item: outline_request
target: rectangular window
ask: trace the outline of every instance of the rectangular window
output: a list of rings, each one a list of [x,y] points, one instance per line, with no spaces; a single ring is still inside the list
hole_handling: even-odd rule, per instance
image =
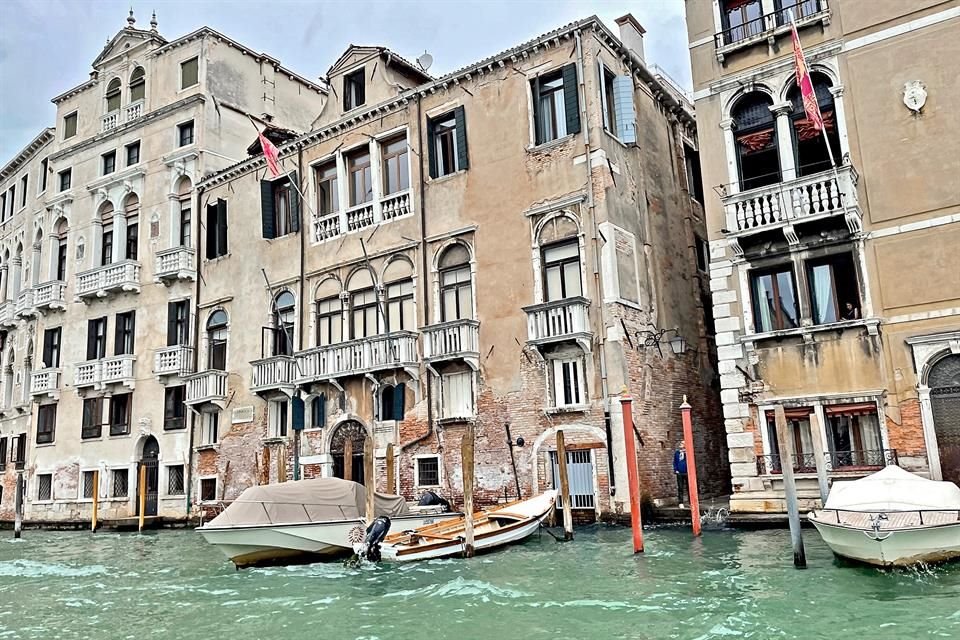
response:
[[[755,331],[766,332],[794,328],[798,326],[799,313],[792,269],[788,265],[761,272],[756,272],[751,274]]]
[[[814,324],[822,324],[850,320],[861,319],[860,299],[856,271],[852,254],[844,253],[809,261],[806,264],[809,289]]]
[[[721,0],[721,19],[724,32],[723,44],[732,44],[762,33],[765,29],[761,0]]]
[[[94,489],[95,471],[91,470],[82,471],[81,498],[89,500],[93,498],[94,494]]]
[[[317,204],[319,216],[324,216],[336,213],[339,209],[338,182],[336,162],[332,161],[319,166],[315,170],[315,177],[317,185],[317,190],[318,202]]]
[[[343,324],[342,305],[339,295],[317,301],[317,346],[324,346],[338,343],[342,341],[342,328]]]
[[[50,501],[53,499],[52,486],[52,474],[37,474],[37,484],[38,488],[37,493],[37,501]]]
[[[708,273],[709,253],[709,249],[707,241],[700,237],[695,235],[695,246],[697,265],[698,270],[704,273]]]
[[[63,122],[63,139],[68,139],[73,137],[77,134],[78,116],[78,112],[74,112],[64,117]]]
[[[0,471],[6,470],[7,456],[7,452],[8,440],[5,435],[0,435]]]
[[[212,445],[218,443],[219,427],[219,412],[206,412],[202,414],[202,425],[201,444],[206,445]]]
[[[461,106],[449,113],[428,121],[429,153],[430,177],[435,178],[451,174],[468,168],[467,140],[466,133],[464,107]]]
[[[289,403],[285,400],[270,401],[269,411],[270,429],[270,437],[279,438],[283,438],[287,436],[288,428],[288,411]]]
[[[126,166],[132,166],[138,164],[140,160],[140,141],[136,141],[125,146],[126,154]]]
[[[72,168],[67,169],[63,170],[58,173],[59,179],[59,191],[63,192],[71,188],[72,178]]]
[[[405,133],[400,137],[385,141],[381,144],[382,166],[384,194],[389,195],[409,188],[408,146]]]
[[[445,270],[440,273],[441,317],[443,322],[461,319],[473,319],[472,287],[471,282],[471,271],[469,265]]]
[[[614,82],[616,75],[604,65],[600,62],[601,100],[603,112],[603,121],[604,129],[616,136],[618,129],[616,116]]]
[[[180,147],[193,144],[194,140],[194,122],[192,119],[191,121],[183,123],[177,126],[178,138],[178,142]]]
[[[416,487],[437,487],[440,485],[439,464],[439,456],[431,456],[429,457],[423,457],[415,459],[417,463],[416,470]]]
[[[585,404],[587,400],[583,367],[584,363],[583,358],[573,358],[569,359],[559,359],[553,360],[554,394],[555,407],[559,407],[581,405]]]
[[[112,472],[112,497],[117,498],[127,498],[129,493],[128,486],[128,469],[114,469]]]
[[[138,215],[127,215],[126,238],[126,247],[125,258],[129,260],[138,260],[139,236]]]
[[[27,437],[25,433],[13,437],[11,444],[11,459],[14,463],[16,469],[24,469],[26,460],[26,445]]]
[[[104,358],[106,354],[107,334],[107,317],[102,317],[88,320],[88,326],[87,349],[86,353],[88,361]]]
[[[43,343],[42,364],[43,368],[59,368],[61,357],[61,347],[62,327],[45,329]]]
[[[111,151],[102,155],[102,175],[107,175],[116,171],[116,151]]]
[[[386,288],[387,300],[387,331],[416,330],[416,323],[413,286],[412,280],[406,280],[388,284]]]
[[[182,495],[185,493],[184,476],[184,465],[171,465],[167,467],[167,478],[168,480],[167,495]]]
[[[54,442],[55,434],[57,411],[57,404],[47,404],[38,406],[37,423],[37,435],[36,440],[37,444],[51,443]]]
[[[604,129],[624,143],[628,144],[636,142],[636,117],[633,99],[634,86],[633,79],[630,75],[619,76],[598,60],[600,93],[600,98]]]
[[[582,295],[580,260],[578,240],[546,247],[543,251],[543,258],[546,301],[553,301]]]
[[[112,436],[129,434],[131,427],[132,401],[132,394],[128,393],[116,394],[110,398],[110,435]]]
[[[100,265],[110,265],[113,261],[113,245],[114,241],[113,226],[112,222],[103,224],[101,234],[101,248]]]
[[[57,280],[63,282],[66,280],[67,261],[67,253],[68,247],[65,233],[58,238],[57,255]]]
[[[373,197],[373,189],[370,154],[368,149],[365,147],[347,156],[347,163],[350,191],[350,206],[356,206],[371,201]]]
[[[217,478],[202,478],[200,481],[200,500],[203,502],[211,502],[216,500]]]
[[[39,185],[39,189],[38,193],[42,193],[46,191],[47,187],[47,179],[48,169],[49,165],[48,158],[43,158],[40,164],[38,180]]]
[[[114,355],[125,355],[134,353],[135,345],[135,310],[117,314],[115,321],[115,336]]]
[[[164,401],[164,430],[176,430],[185,428],[186,424],[185,417],[186,413],[185,406],[185,385],[179,385],[177,386],[167,387],[164,392],[165,396]]]
[[[881,432],[875,403],[869,402],[855,405],[833,405],[824,407],[826,422],[829,454],[832,469],[882,467],[887,464],[887,453],[883,449]]]
[[[800,473],[812,473],[816,472],[813,450],[811,428],[809,416],[814,411],[810,406],[799,408],[787,408],[785,412],[787,423],[787,437],[792,438],[794,452],[793,467],[794,471]],[[764,458],[768,473],[782,473],[782,463],[775,421],[775,415],[773,411],[766,411],[767,438],[771,455]]]
[[[227,239],[227,205],[226,201],[219,198],[216,204],[207,205],[206,228],[206,253],[207,259],[214,259],[228,254]]]
[[[380,401],[379,406],[378,419],[382,421],[395,420],[403,420],[405,412],[405,397],[406,389],[404,383],[400,383],[395,386],[391,385],[385,385],[380,392]]]
[[[299,201],[294,182],[298,179],[295,171],[286,176],[272,180],[261,180],[261,212],[262,236],[267,239],[271,239],[284,236],[290,233],[299,231]]]
[[[580,132],[580,124],[576,64],[569,64],[559,70],[534,78],[531,82],[534,110],[535,142],[539,145]]]
[[[377,335],[378,331],[377,324],[377,295],[373,288],[360,291],[352,294],[351,301],[352,330],[351,339],[357,339]]]
[[[179,224],[179,246],[184,247],[190,247],[192,244],[192,205],[189,197],[180,201]]]
[[[84,399],[82,411],[81,436],[82,439],[97,438],[101,437],[102,433],[103,409],[102,398],[98,397]]]
[[[182,62],[180,66],[180,88],[185,89],[198,84],[198,58],[195,58]]]
[[[458,372],[457,373],[443,374],[441,378],[442,394],[442,414],[444,418],[471,418],[474,414],[472,396],[472,372]]]
[[[26,207],[27,201],[28,179],[29,175],[25,174],[21,179],[21,197],[20,208]]]
[[[323,428],[326,424],[326,395],[318,395],[311,400],[311,415],[310,426],[313,428]]]
[[[364,67],[344,76],[343,93],[344,107],[345,112],[361,106],[365,103],[365,80]]]
[[[17,209],[16,200],[16,185],[12,185],[9,189],[8,193],[8,197],[9,207],[8,216],[12,217],[14,213]]]
[[[684,144],[684,159],[686,172],[687,188],[687,192],[694,200],[702,205],[704,203],[703,184],[699,152],[688,145]]]
[[[168,303],[167,346],[189,345],[190,341],[190,329],[189,300],[177,300]]]

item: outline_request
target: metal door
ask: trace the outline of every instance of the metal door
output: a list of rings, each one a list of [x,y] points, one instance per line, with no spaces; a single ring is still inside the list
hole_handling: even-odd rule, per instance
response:
[[[145,478],[146,490],[144,516],[156,516],[158,512],[159,472],[159,443],[151,436],[144,444],[140,466],[145,468]],[[139,516],[140,490],[139,482],[140,476],[140,471],[138,467],[138,487],[136,501],[136,512]]]
[[[568,478],[572,509],[595,509],[594,479],[592,451],[588,450],[570,450],[566,451]],[[556,451],[550,451],[552,467],[552,483],[554,488],[560,490],[558,455]],[[557,503],[558,507],[562,507],[562,500],[558,494]]]
[[[960,484],[960,355],[950,355],[941,359],[931,368],[928,380],[934,425],[943,480],[951,481]]]

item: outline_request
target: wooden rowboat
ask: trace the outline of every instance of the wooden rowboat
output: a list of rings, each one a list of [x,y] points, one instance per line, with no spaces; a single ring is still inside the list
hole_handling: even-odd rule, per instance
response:
[[[481,552],[524,540],[535,532],[545,517],[553,510],[557,494],[554,489],[529,499],[502,506],[493,510],[474,513],[474,550]],[[400,532],[387,536],[382,546],[382,557],[387,560],[402,562],[456,556],[463,553],[465,545],[465,519],[460,517],[426,526],[410,531]]]

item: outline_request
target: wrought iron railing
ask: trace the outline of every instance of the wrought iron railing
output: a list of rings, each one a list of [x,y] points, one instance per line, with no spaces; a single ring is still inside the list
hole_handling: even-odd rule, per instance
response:
[[[782,460],[780,454],[771,454],[769,455],[757,456],[757,463],[758,471],[759,475],[782,474]],[[800,453],[792,455],[793,463],[793,471],[796,473],[816,473],[816,463],[813,453]]]
[[[745,22],[731,26],[715,34],[714,38],[717,49],[759,40],[763,36],[769,35],[780,28],[791,24],[791,14],[795,22],[799,25],[812,21],[828,10],[827,0],[800,0],[792,4],[783,6],[770,14],[766,14]]]
[[[828,471],[845,471],[867,469],[878,469],[890,465],[898,465],[898,458],[896,449],[880,449],[876,450],[844,451],[825,452],[825,463]],[[782,460],[779,454],[757,456],[757,470],[760,475],[782,474]],[[798,454],[793,454],[793,472],[798,473],[816,473],[816,461],[813,453],[802,452]]]

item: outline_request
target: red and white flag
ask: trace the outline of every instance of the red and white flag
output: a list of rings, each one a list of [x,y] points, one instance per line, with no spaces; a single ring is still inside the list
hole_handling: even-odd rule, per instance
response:
[[[277,147],[264,136],[263,133],[258,131],[259,140],[265,157],[268,168],[273,177],[281,176],[281,172],[279,164],[278,151]]]
[[[820,132],[824,130],[824,124],[810,75],[808,70],[795,23],[791,22],[793,47],[795,63],[797,84],[800,89],[803,105],[808,121],[815,131]]]

